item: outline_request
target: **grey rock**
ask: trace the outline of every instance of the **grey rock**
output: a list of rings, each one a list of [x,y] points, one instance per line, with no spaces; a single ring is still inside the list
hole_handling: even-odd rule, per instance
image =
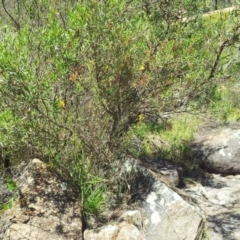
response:
[[[208,174],[202,182],[197,184],[188,186],[185,190],[195,201],[196,206],[201,210],[206,217],[206,233],[210,240],[236,240],[240,239],[240,230],[239,226],[240,214],[240,175],[230,176],[224,177],[219,174]]]
[[[139,163],[150,171],[156,173],[163,181],[168,183],[168,186],[175,187],[179,186],[180,180],[180,179],[184,173],[184,169],[182,165],[180,164],[167,159],[156,158],[150,157],[142,157],[139,162]]]
[[[81,207],[79,201],[79,194],[76,190],[69,186],[66,187],[66,184],[60,176],[49,169],[44,163],[37,159],[34,159],[26,166],[19,170],[19,173],[14,178],[15,181],[18,187],[18,192],[13,207],[0,216],[0,239],[5,240],[9,239],[14,240],[27,239],[36,240],[49,239],[53,240],[56,239],[69,240],[82,239]]]
[[[191,240],[197,239],[201,231],[203,226],[202,217],[198,213],[195,208],[182,199],[177,193],[173,191],[169,188],[163,183],[159,181],[154,183],[153,188],[151,192],[148,196],[144,205],[143,210],[143,215],[146,219],[144,222],[144,227],[146,234],[148,240],[162,240],[169,239],[167,240],[187,239]]]
[[[214,125],[204,126],[199,130],[194,139],[191,145],[192,157],[199,161],[201,167],[205,169],[209,172],[215,173],[232,174],[240,174],[240,123],[234,122],[236,123],[230,123],[226,125]]]
[[[207,226],[209,238],[211,240],[239,240],[240,238],[240,230],[239,226],[240,214],[239,209],[238,212],[234,212],[230,213],[228,212],[224,212],[219,215],[213,217],[209,217],[207,222]]]

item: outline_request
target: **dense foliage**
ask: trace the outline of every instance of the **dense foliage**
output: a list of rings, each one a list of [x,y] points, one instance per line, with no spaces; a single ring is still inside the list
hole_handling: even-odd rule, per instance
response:
[[[144,117],[149,119],[167,112],[195,110],[201,106],[211,104],[217,96],[219,83],[224,81],[233,82],[238,80],[237,73],[239,66],[239,10],[224,14],[202,15],[208,8],[205,1],[177,0],[173,1],[163,0],[156,1],[150,0],[136,1],[119,0],[107,1],[102,0],[62,1],[51,0],[31,1],[3,1],[1,6],[0,61],[0,94],[1,98],[0,113],[0,137],[2,164],[6,167],[34,157],[40,158],[56,169],[80,188],[85,213],[92,214],[104,205],[104,193],[113,187],[117,183],[116,162],[124,152],[129,151],[129,145],[132,140],[132,127],[141,125]]]

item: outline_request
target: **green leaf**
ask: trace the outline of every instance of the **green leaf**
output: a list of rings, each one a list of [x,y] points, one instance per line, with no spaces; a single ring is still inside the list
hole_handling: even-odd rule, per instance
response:
[[[8,179],[7,182],[7,186],[8,190],[12,192],[16,191],[17,187],[16,182],[12,179]]]
[[[8,210],[9,208],[9,207],[8,203],[4,203],[3,206],[3,210]]]
[[[9,209],[12,208],[14,200],[14,197],[11,197],[8,203],[8,207]]]

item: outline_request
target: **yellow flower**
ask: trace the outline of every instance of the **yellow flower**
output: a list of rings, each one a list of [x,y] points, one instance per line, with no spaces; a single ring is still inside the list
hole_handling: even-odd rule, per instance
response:
[[[141,112],[138,117],[138,124],[141,124],[144,118],[145,118],[143,114]]]
[[[58,102],[58,106],[61,108],[64,108],[65,107],[65,103],[61,98]]]
[[[139,68],[139,70],[143,71],[145,68],[143,65],[140,65]]]
[[[106,73],[107,73],[109,69],[109,66],[107,65],[105,65],[103,69],[105,74]]]

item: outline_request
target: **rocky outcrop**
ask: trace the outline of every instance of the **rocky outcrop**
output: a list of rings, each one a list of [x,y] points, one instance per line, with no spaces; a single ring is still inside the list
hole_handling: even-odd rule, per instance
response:
[[[88,230],[84,232],[84,240],[118,239],[116,240],[125,239],[165,240],[173,240],[193,240],[197,239],[203,227],[203,223],[202,218],[193,206],[192,206],[184,200],[175,192],[165,184],[159,180],[145,168],[135,161],[135,164],[132,159],[131,162],[126,164],[126,169],[130,170],[128,166],[132,166],[135,170],[136,176],[135,186],[131,186],[132,189],[138,189],[139,195],[135,194],[132,195],[132,201],[138,202],[138,211],[131,214],[128,212],[121,216],[117,222],[106,226],[100,229]]]
[[[240,123],[230,123],[226,125],[214,125],[204,126],[199,130],[194,139],[191,147],[192,153],[192,157],[198,160],[201,167],[205,169],[209,172],[227,174],[240,174]]]
[[[17,173],[13,178],[16,183],[18,188],[17,192],[18,192],[12,208],[7,210],[3,215],[0,215],[0,239],[5,240],[18,240],[23,239],[40,240],[44,239],[59,240],[82,240],[82,234],[81,209],[78,192],[70,186],[58,175],[50,170],[44,163],[37,159],[35,159],[25,166],[19,167]]]
[[[128,207],[119,209],[111,215],[116,217],[102,218],[110,222],[105,226],[84,230],[84,240],[182,240],[197,240],[201,235],[201,239],[218,240],[240,240],[239,222],[240,216],[240,175],[236,175],[240,172],[240,123],[231,123],[227,125],[203,126],[197,134],[191,146],[194,159],[199,161],[200,166],[212,174],[193,169],[186,177],[182,166],[163,159],[145,158],[138,160],[126,158],[125,164],[121,165],[119,175],[130,176],[131,181],[127,183],[128,194],[127,199]],[[70,186],[60,177],[39,160],[35,159],[25,166],[19,167],[13,177],[19,189],[13,207],[0,216],[0,239],[6,240],[35,239],[52,239],[73,240],[82,239],[81,209],[78,192]],[[1,186],[0,200],[4,201],[13,195],[6,187]],[[183,189],[177,189],[180,180],[186,184]]]

